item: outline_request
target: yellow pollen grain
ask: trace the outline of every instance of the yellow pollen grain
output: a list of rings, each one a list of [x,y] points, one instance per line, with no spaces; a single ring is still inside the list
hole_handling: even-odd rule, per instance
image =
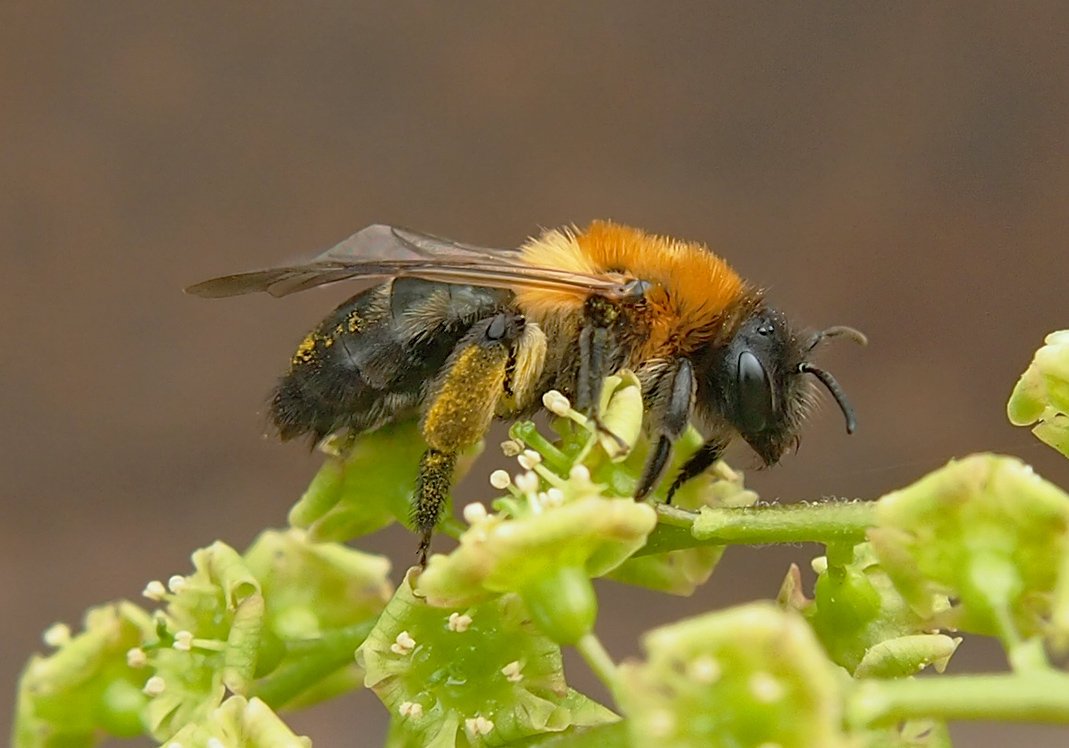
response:
[[[315,333],[310,333],[302,340],[292,358],[293,365],[310,362],[314,357],[314,351],[316,344]]]

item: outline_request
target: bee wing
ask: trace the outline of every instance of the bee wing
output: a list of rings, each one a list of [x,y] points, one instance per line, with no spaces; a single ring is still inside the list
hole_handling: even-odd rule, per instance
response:
[[[371,225],[311,260],[303,263],[224,276],[199,283],[185,289],[190,294],[212,298],[262,292],[280,297],[315,287],[356,278],[414,277],[439,282],[505,288],[537,288],[586,294],[595,293],[611,297],[623,297],[633,293],[626,286],[627,279],[585,274],[529,265],[522,262],[520,250],[483,248],[387,225]]]

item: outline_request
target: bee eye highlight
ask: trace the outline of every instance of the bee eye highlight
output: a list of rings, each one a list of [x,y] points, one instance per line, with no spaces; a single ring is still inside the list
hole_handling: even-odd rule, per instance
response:
[[[751,433],[762,431],[773,419],[773,394],[767,373],[758,358],[751,351],[742,351],[737,360],[738,410],[738,424],[745,431]]]

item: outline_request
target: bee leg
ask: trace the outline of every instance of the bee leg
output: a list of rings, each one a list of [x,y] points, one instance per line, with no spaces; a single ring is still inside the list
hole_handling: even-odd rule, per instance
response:
[[[611,358],[616,346],[611,327],[616,318],[617,310],[611,303],[598,297],[593,297],[587,301],[585,309],[586,322],[579,335],[579,367],[576,385],[576,409],[590,417],[599,433],[603,434],[617,442],[621,449],[628,449],[625,441],[602,424],[597,412],[603,381],[611,372],[613,365]]]
[[[417,503],[413,506],[412,516],[413,524],[421,533],[421,538],[417,553],[420,566],[425,568],[433,531],[438,522],[449,495],[456,459],[456,452],[445,452],[435,449],[428,449],[420,459],[417,487]]]
[[[727,445],[727,441],[720,439],[711,439],[703,444],[701,448],[690,457],[680,470],[669,489],[666,499],[666,503],[671,503],[674,493],[686,482],[702,473],[719,459]]]
[[[582,412],[587,412],[596,408],[603,380],[608,374],[607,352],[611,342],[610,332],[607,328],[594,325],[586,325],[581,332],[579,339],[579,368],[576,386],[576,409]]]
[[[685,432],[691,412],[696,388],[692,365],[688,359],[680,358],[673,368],[658,378],[648,398],[653,404],[650,415],[653,433],[658,437],[635,491],[635,500],[645,498],[658,482],[662,475],[670,457],[672,445]]]
[[[429,448],[421,458],[412,523],[422,536],[418,552],[420,565],[425,567],[432,534],[448,498],[457,455],[480,440],[489,427],[498,401],[503,395],[507,369],[513,345],[523,332],[525,321],[522,315],[506,310],[476,322],[455,347],[432,385],[421,422],[421,432]]]

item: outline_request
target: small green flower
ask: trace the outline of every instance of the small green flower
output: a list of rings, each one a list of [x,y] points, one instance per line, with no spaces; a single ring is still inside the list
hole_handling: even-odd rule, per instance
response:
[[[152,635],[153,623],[149,613],[126,601],[90,609],[85,616],[84,630],[71,638],[51,636],[61,646],[49,656],[33,656],[20,678],[14,740],[19,747],[92,745],[103,734],[125,737],[135,736],[143,732],[142,715],[148,697],[142,690],[149,675],[135,658],[130,663],[127,652],[138,649],[144,638]]]
[[[933,620],[940,612],[934,602],[943,594],[958,598],[959,602],[949,613],[937,616],[946,625],[1001,637],[1011,651],[1023,637],[1057,635],[1059,589],[1065,590],[1069,551],[1069,495],[1034,474],[1030,467],[1015,459],[993,455],[976,455],[951,463],[906,488],[884,496],[877,505],[877,525],[869,534],[881,565],[919,617]]]
[[[609,711],[568,688],[564,680],[559,647],[535,628],[521,599],[515,595],[498,596],[476,605],[435,608],[413,590],[417,572],[410,571],[356,656],[366,671],[366,685],[374,690],[392,714],[391,745],[417,746],[502,745],[535,734],[562,731],[570,726],[599,724],[616,718]]]
[[[243,557],[220,541],[193,554],[194,574],[170,578],[166,609],[157,615],[158,642],[148,647],[148,664],[156,674],[147,716],[154,736],[164,739],[188,723],[198,723],[220,704],[226,690],[240,695],[269,694],[275,705],[298,699],[305,704],[357,685],[360,674],[352,664],[351,654],[389,598],[388,561],[336,544],[311,542],[304,531],[265,531]]]
[[[526,501],[515,504],[542,507],[512,518],[496,514],[479,519],[461,535],[459,547],[448,555],[434,555],[418,582],[418,589],[433,605],[468,606],[506,592],[518,592],[527,602],[543,629],[561,643],[572,643],[591,629],[596,612],[596,602],[589,578],[607,573],[640,548],[657,521],[652,507],[635,501],[603,498],[599,489],[579,470],[575,478],[559,487],[561,505],[549,506],[535,494],[526,494]]]
[[[781,610],[769,603],[757,603],[712,613],[655,629],[644,636],[643,645],[648,657],[644,663],[626,663],[620,667],[621,688],[619,696],[635,746],[671,745],[724,747],[774,745],[783,748],[834,748],[850,745],[842,732],[842,696],[836,668],[826,658],[810,627],[795,613]]]
[[[807,600],[801,591],[801,577],[797,566],[792,566],[779,595],[781,603],[800,611],[810,623],[832,660],[858,677],[899,677],[913,674],[932,664],[941,672],[960,641],[942,634],[932,634],[933,621],[917,614],[901,595],[879,563],[870,544],[863,543],[852,547],[834,548],[835,553],[814,559],[813,568],[818,574],[813,600]],[[932,592],[926,608],[938,612],[949,609],[950,603],[946,596]],[[838,555],[846,555],[848,562],[842,563]]]
[[[335,543],[312,543],[305,532],[293,529],[286,531],[264,531],[245,554],[247,564],[259,580],[266,605],[264,631],[256,675],[260,679],[252,690],[274,706],[305,706],[334,695],[360,687],[364,675],[350,657],[390,598],[393,585],[388,581],[389,560]]]
[[[146,715],[151,734],[162,741],[189,723],[201,721],[221,703],[227,689],[235,693],[246,693],[255,675],[263,634],[265,604],[259,582],[239,553],[224,543],[218,541],[193,553],[194,574],[169,579],[166,610],[157,613],[157,641],[146,644],[149,665],[154,673],[146,684],[146,692],[152,697]]]
[[[384,557],[365,553],[334,543],[313,543],[303,531],[293,529],[286,531],[268,530],[261,534],[245,554],[245,562],[260,584],[265,599],[268,628],[278,638],[286,640],[311,639],[323,633],[376,617],[390,598],[393,588],[388,579],[390,561]]]
[[[1040,440],[1069,457],[1069,329],[1049,334],[1045,340],[1045,345],[1037,351],[1033,360],[1015,386],[1007,406],[1009,420],[1015,425],[1026,426],[1036,423],[1033,432]]]

